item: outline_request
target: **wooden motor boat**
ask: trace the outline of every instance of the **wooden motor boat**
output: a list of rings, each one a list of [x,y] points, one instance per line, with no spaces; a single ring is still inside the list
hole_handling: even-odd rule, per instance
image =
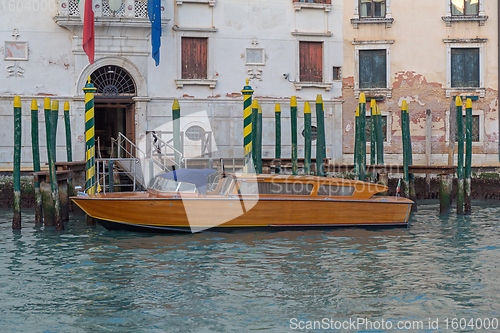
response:
[[[70,198],[89,215],[109,230],[122,230],[156,232],[195,232],[209,229],[225,231],[248,228],[271,229],[323,228],[334,227],[403,227],[408,225],[412,200],[399,197],[377,196],[378,193],[387,191],[387,186],[352,180],[311,176],[270,175],[266,174],[238,174],[218,175],[216,181],[207,183],[207,176],[217,171],[179,169],[156,177],[145,192],[126,192],[76,196]]]

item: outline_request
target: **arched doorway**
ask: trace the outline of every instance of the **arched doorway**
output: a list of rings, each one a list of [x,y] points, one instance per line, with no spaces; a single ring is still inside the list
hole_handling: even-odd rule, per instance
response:
[[[110,64],[102,66],[94,70],[90,75],[91,81],[96,89],[94,102],[95,114],[95,137],[98,142],[100,151],[98,152],[98,156],[107,157],[116,156],[116,152],[112,152],[111,138],[118,138],[118,133],[124,134],[133,143],[135,139],[135,104],[132,98],[138,95],[136,85],[131,75],[123,68],[119,66]]]

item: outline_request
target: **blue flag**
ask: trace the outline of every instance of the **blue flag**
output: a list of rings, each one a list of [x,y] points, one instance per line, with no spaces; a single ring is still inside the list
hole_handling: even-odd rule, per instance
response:
[[[149,18],[151,22],[151,35],[152,53],[152,57],[155,61],[157,66],[159,65],[160,55],[160,50],[162,30],[161,25],[161,0],[148,0],[148,12]]]

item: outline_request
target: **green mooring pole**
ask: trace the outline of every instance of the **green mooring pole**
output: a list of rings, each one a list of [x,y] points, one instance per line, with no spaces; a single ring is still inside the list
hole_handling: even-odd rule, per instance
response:
[[[377,138],[377,164],[380,165],[384,165],[384,156],[383,158],[384,150],[383,142],[384,140],[383,133],[383,129],[382,118],[379,106],[377,104],[376,106],[376,114],[377,122],[376,124],[377,128],[376,132]]]
[[[358,152],[360,144],[359,141],[359,130],[360,126],[359,121],[359,103],[356,108],[354,126],[355,126],[354,143],[354,152],[353,156],[354,164],[354,172],[356,176],[359,180],[359,152]]]
[[[405,116],[406,118],[405,124],[406,126],[406,131],[407,151],[407,165],[409,166],[413,164],[412,153],[412,147],[410,127],[410,120],[408,107],[407,107]],[[414,211],[417,209],[416,196],[414,176],[412,173],[409,173],[409,198],[415,202],[412,205],[412,210]]]
[[[406,198],[410,198],[409,179],[409,171],[408,164],[409,160],[408,153],[409,150],[407,138],[407,128],[406,124],[407,120],[406,114],[408,113],[407,101],[403,99],[401,107],[401,129],[402,133],[403,155],[403,171],[404,193]]]
[[[371,99],[370,104],[371,113],[370,122],[370,144],[371,142],[370,149],[370,163],[371,165],[375,165],[376,161],[376,146],[378,145],[376,133],[377,124],[376,109],[376,104],[375,99]]]
[[[243,96],[243,104],[244,110],[243,117],[244,115],[243,126],[243,151],[245,159],[246,160],[245,165],[244,172],[250,173],[252,168],[252,96],[254,91],[249,84],[249,79],[246,79],[246,85],[241,92],[242,92]]]
[[[358,140],[357,151],[357,164],[355,168],[358,179],[365,182],[366,172],[366,139],[365,130],[366,106],[366,98],[364,93],[361,93],[359,99],[359,105],[358,126],[356,129],[358,133],[357,136]]]
[[[181,148],[180,125],[180,106],[178,100],[174,100],[172,108],[173,130],[173,138],[175,153],[175,159],[176,169],[180,168],[181,158],[180,154]]]
[[[257,149],[256,156],[256,173],[261,174],[262,172],[262,109],[261,105],[258,105],[257,125],[256,128],[257,132],[256,135],[256,139],[257,143],[256,144]]]
[[[304,158],[304,171],[305,175],[311,175],[311,142],[312,144],[311,135],[311,111],[309,102],[306,101],[304,107],[304,137],[305,141]]]
[[[257,139],[257,127],[258,109],[259,107],[258,100],[254,99],[252,103],[252,149],[253,165],[256,169],[257,165],[257,156],[258,152],[256,151]]]
[[[57,128],[58,118],[59,106],[59,102],[55,99],[52,103],[52,108],[50,122],[51,120],[51,142],[53,150],[54,156],[53,154],[54,162],[54,163],[58,160],[56,155],[57,151],[56,148]]]
[[[277,159],[281,159],[281,111],[280,104],[276,102],[275,109],[275,158]],[[281,169],[280,165],[275,166],[275,173],[278,174],[280,173]],[[280,164],[279,162],[276,163]]]
[[[67,162],[72,162],[72,151],[71,134],[70,119],[69,115],[70,105],[68,101],[64,101],[64,119],[65,123],[66,141]]]
[[[21,99],[19,96],[15,96],[14,99],[14,152],[13,187],[13,214],[12,229],[17,230],[21,230],[21,189],[20,174],[21,152],[21,139],[22,135],[21,120]]]
[[[471,176],[472,154],[472,103],[470,98],[466,100],[466,128],[465,133],[466,143],[465,166],[465,177],[464,192],[465,196],[464,201],[464,213],[471,213]]]
[[[463,122],[462,101],[460,96],[457,96],[455,100],[456,104],[457,120],[457,132],[458,146],[457,169],[457,214],[462,215],[464,214],[464,179],[463,175],[464,155],[464,143]]]
[[[38,112],[38,106],[37,101],[33,98],[31,105],[31,127],[32,147],[33,165],[33,169],[34,173],[39,172],[40,170],[40,164],[39,141],[39,135]],[[43,223],[42,199],[40,187],[40,182],[34,182],[35,198],[35,224],[38,225]]]
[[[321,177],[325,177],[324,166],[324,160],[326,157],[325,127],[324,122],[324,105],[321,94],[318,94],[316,100],[316,116],[317,126],[316,149],[316,172],[317,176]]]
[[[297,104],[296,97],[292,95],[290,105],[291,127],[291,150],[292,170],[292,174],[296,176],[298,172],[297,139]]]
[[[57,231],[64,230],[64,226],[62,222],[59,197],[58,186],[55,167],[55,162],[54,158],[55,152],[54,146],[52,143],[51,139],[56,137],[52,132],[53,126],[51,120],[51,113],[50,100],[49,98],[45,98],[44,103],[45,121],[46,129],[46,133],[48,156],[49,171],[51,186],[51,200],[52,205],[46,205],[44,209],[48,207],[53,210],[54,221],[53,222]],[[52,224],[52,221],[45,221],[46,224]],[[51,108],[54,109],[54,103]],[[58,107],[57,103],[56,105],[57,109]],[[53,112],[52,116],[54,116]]]

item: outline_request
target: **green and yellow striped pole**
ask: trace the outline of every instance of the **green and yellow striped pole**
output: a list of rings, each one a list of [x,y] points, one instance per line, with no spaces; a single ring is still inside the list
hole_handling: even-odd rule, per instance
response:
[[[457,160],[457,214],[462,215],[464,214],[464,179],[463,175],[464,153],[463,116],[463,106],[462,101],[460,96],[457,96],[455,102],[456,102],[457,126],[458,155]]]
[[[86,188],[87,194],[91,195],[96,193],[95,170],[95,142],[94,135],[95,137],[94,116],[94,93],[96,90],[90,81],[90,75],[88,81],[83,90],[85,94],[85,123],[86,155]]]
[[[256,130],[256,148],[257,146],[256,155],[256,173],[261,174],[262,172],[262,137],[263,133],[262,132],[263,127],[262,120],[262,108],[260,104],[258,107],[257,123]]]
[[[295,96],[292,96],[290,104],[291,126],[291,150],[292,170],[292,174],[297,176],[298,172],[298,168],[297,135],[297,101]]]
[[[44,98],[44,104],[45,122],[48,158],[49,171],[51,186],[51,196],[44,208],[46,213],[45,216],[53,216],[55,221],[49,221],[45,218],[45,225],[48,226],[54,224],[56,230],[64,230],[64,226],[62,222],[60,207],[59,194],[55,166],[55,161],[54,157],[55,153],[54,145],[52,143],[51,139],[55,137],[52,132],[53,128],[51,118],[51,105],[50,98]],[[47,210],[52,210],[52,212],[47,212]]]
[[[243,96],[244,115],[243,126],[243,150],[246,163],[244,171],[248,173],[250,171],[252,160],[252,96],[254,91],[249,84],[249,79],[246,79],[246,85],[241,92],[242,92]]]
[[[38,111],[38,106],[37,101],[33,98],[31,105],[31,127],[32,147],[33,165],[33,169],[34,173],[39,172],[40,170],[40,164],[39,141]],[[43,222],[42,199],[40,187],[40,181],[34,182],[35,194],[35,225],[44,223]]]
[[[321,177],[325,177],[324,166],[324,160],[326,157],[325,129],[324,122],[324,105],[321,94],[318,94],[316,100],[316,113],[317,127],[316,150],[316,170],[317,176]]]
[[[464,204],[464,213],[471,213],[471,175],[472,153],[472,103],[470,97],[466,101],[466,110],[465,133],[466,142],[465,165],[465,180],[464,189],[465,193]]]
[[[257,153],[258,155],[257,148],[257,125],[258,111],[259,107],[258,100],[254,99],[252,103],[252,119],[251,117],[252,125],[252,160],[254,168],[258,167],[257,166]]]
[[[22,135],[21,120],[21,99],[19,96],[15,96],[13,105],[14,109],[14,155],[13,182],[13,214],[12,229],[17,230],[21,230],[21,189],[20,174],[21,152],[21,139]]]
[[[281,111],[280,104],[276,102],[275,107],[275,158],[277,159],[281,159]],[[275,166],[275,173],[278,174],[280,173],[280,165]]]
[[[59,103],[56,99],[52,102],[51,119],[50,117],[51,125],[51,143],[54,155],[53,157],[54,159],[54,164],[57,160],[56,153],[57,152],[56,147],[57,128],[58,118],[59,107]]]
[[[370,144],[371,142],[370,149],[370,163],[371,165],[375,165],[376,161],[376,146],[378,145],[376,133],[377,124],[376,107],[376,103],[375,99],[372,98],[370,102],[371,115],[370,120]]]
[[[304,158],[304,171],[305,175],[310,175],[311,171],[311,145],[312,141],[311,134],[311,111],[309,102],[306,101],[304,107],[304,137],[305,141]]]
[[[180,106],[178,100],[176,99],[173,103],[172,109],[173,129],[173,137],[174,147],[176,151],[175,153],[175,157],[176,169],[180,168],[180,164],[181,162],[179,153],[181,149],[180,124]]]

